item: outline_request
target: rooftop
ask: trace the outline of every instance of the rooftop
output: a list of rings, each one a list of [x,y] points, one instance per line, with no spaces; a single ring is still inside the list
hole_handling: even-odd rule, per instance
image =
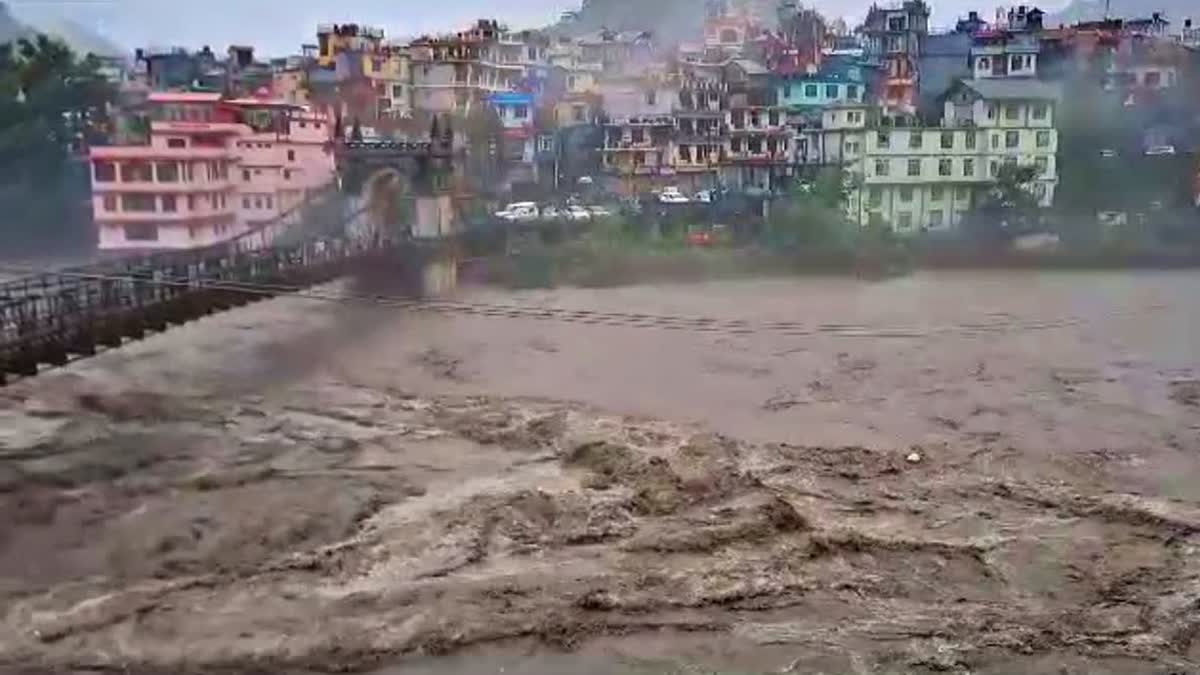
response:
[[[996,100],[1059,100],[1063,94],[1059,85],[1037,80],[1023,79],[984,79],[982,80],[962,80],[961,84],[973,90],[985,99]]]

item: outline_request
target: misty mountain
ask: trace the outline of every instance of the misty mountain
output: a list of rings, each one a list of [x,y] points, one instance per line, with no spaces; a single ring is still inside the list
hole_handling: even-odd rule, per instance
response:
[[[555,28],[565,34],[575,36],[594,32],[605,28],[617,31],[652,31],[658,39],[668,43],[697,40],[702,36],[705,17],[706,0],[589,0],[584,3],[573,21],[561,23]],[[777,0],[750,0],[760,17],[770,25],[775,23]]]
[[[1200,20],[1200,4],[1195,0],[1121,0],[1111,0],[1111,16],[1117,18],[1147,18],[1154,12],[1163,12],[1168,20],[1172,22],[1174,28],[1188,18]],[[1048,24],[1070,24],[1082,21],[1100,20],[1105,18],[1106,0],[1074,0],[1061,11],[1052,13],[1048,18]]]
[[[125,49],[88,28],[65,17],[22,13],[20,16],[14,15],[7,4],[0,2],[0,43],[13,41],[22,38],[29,38],[43,32],[64,42],[80,55],[91,53],[101,56],[122,56],[126,53]]]

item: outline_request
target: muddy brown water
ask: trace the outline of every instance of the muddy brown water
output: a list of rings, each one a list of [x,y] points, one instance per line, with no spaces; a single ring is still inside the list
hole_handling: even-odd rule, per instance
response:
[[[1200,274],[1174,273],[923,274],[878,284],[831,278],[520,292],[467,288],[455,299],[476,307],[433,314],[283,298],[213,317],[0,391],[0,671],[256,672],[507,673],[925,673],[1192,673],[1200,667]]]

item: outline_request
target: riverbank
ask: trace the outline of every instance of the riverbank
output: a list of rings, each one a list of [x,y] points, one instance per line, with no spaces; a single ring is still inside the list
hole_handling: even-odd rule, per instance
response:
[[[782,251],[759,246],[725,247],[674,245],[647,247],[597,245],[585,242],[532,248],[515,254],[473,260],[463,268],[464,279],[516,289],[566,286],[599,288],[640,283],[689,282],[818,275],[845,275],[877,279],[904,275],[920,270],[1009,270],[1054,271],[1173,270],[1200,269],[1200,254],[1185,251],[1146,253],[1111,251],[992,251],[908,248],[897,248],[881,252],[829,251]]]

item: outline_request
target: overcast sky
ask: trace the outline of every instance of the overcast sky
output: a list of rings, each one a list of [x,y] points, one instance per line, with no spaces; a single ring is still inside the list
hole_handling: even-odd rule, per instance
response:
[[[32,14],[66,17],[90,27],[126,47],[180,45],[195,48],[207,44],[220,51],[230,43],[254,44],[271,57],[296,52],[301,43],[315,41],[315,25],[326,22],[355,22],[381,26],[391,38],[461,28],[476,18],[493,16],[515,27],[541,26],[558,17],[563,10],[577,8],[580,0],[6,0],[18,16]],[[993,0],[932,0],[935,24],[946,25],[970,8],[978,8],[988,16],[999,3]],[[817,0],[809,3],[832,15],[859,17],[871,0]],[[1044,9],[1056,8],[1066,3],[1062,0],[1040,3]]]

